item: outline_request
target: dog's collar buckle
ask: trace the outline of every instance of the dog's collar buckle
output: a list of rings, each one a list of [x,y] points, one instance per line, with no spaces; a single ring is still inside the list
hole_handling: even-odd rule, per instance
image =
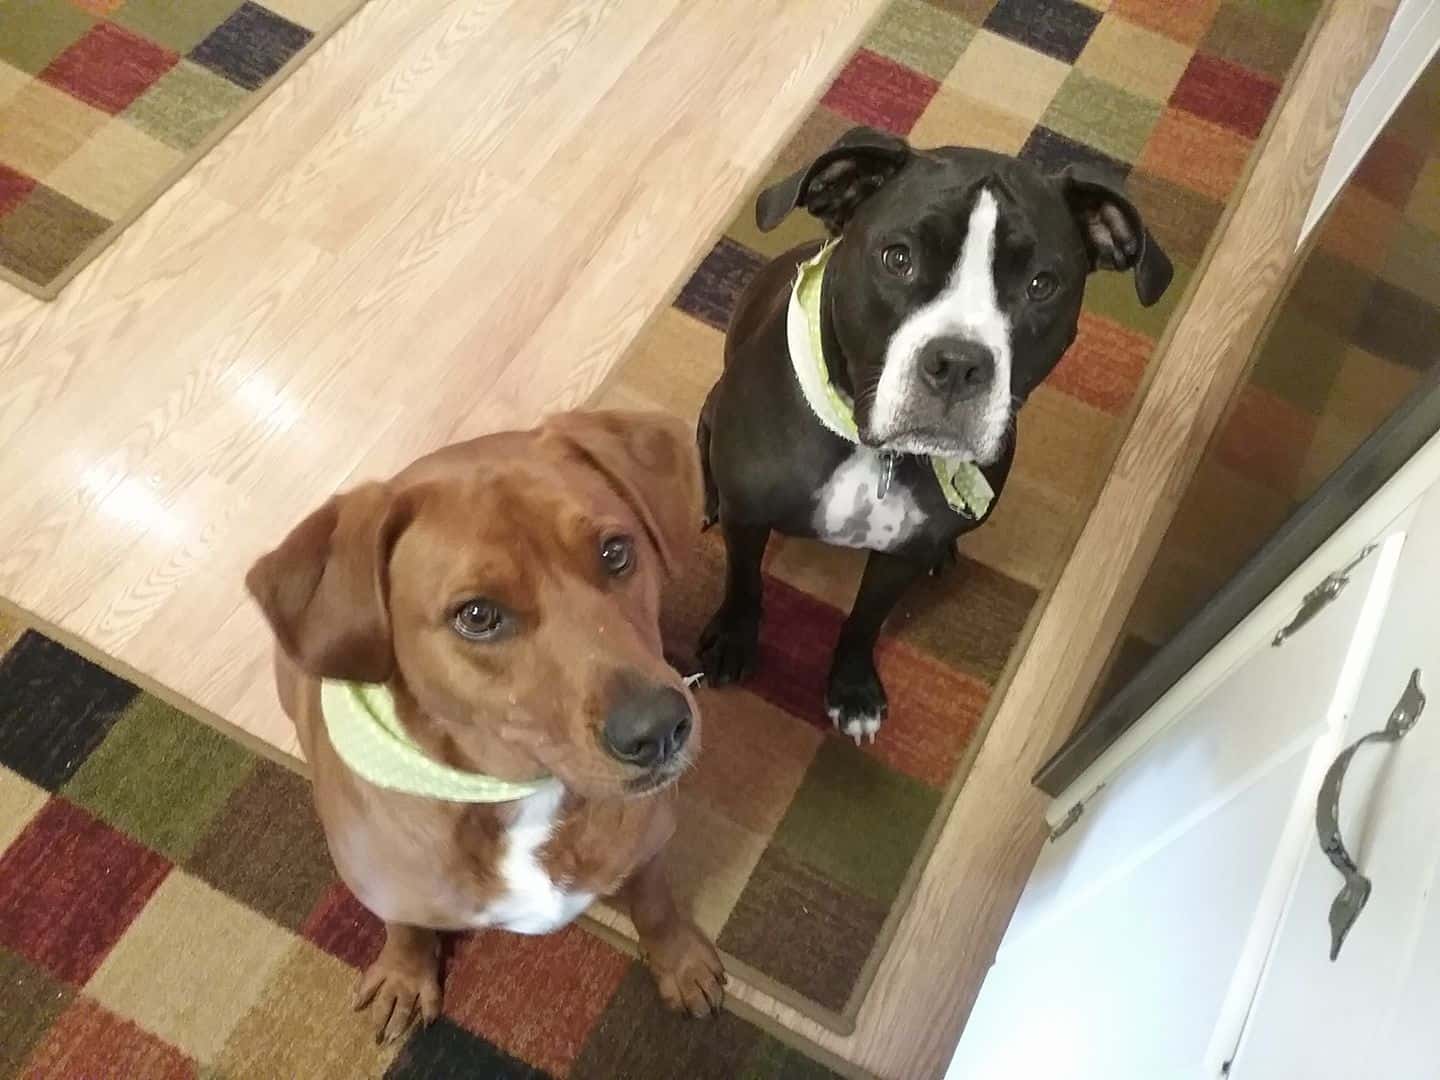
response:
[[[877,486],[877,499],[884,499],[892,486],[896,459],[897,455],[893,452],[882,452],[880,456],[881,469]]]

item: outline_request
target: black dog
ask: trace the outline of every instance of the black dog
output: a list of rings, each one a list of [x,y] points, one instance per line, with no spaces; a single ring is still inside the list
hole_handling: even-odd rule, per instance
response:
[[[761,608],[761,561],[771,530],[870,550],[858,594],[833,656],[827,692],[828,713],[835,725],[858,741],[877,732],[888,707],[871,655],[882,624],[906,586],[948,557],[958,536],[985,521],[1005,482],[1015,451],[1015,412],[1074,340],[1087,275],[1098,268],[1134,271],[1138,300],[1151,306],[1169,286],[1174,268],[1118,188],[1070,169],[1052,177],[1015,158],[967,147],[920,150],[878,131],[857,127],[807,167],[761,193],[755,206],[758,227],[769,231],[798,205],[821,220],[835,240],[795,248],[764,267],[740,297],[728,328],[724,372],[704,403],[697,434],[705,474],[708,520],[721,522],[728,554],[726,597],[700,639],[700,656],[709,680],[718,685],[742,679],[755,664]]]

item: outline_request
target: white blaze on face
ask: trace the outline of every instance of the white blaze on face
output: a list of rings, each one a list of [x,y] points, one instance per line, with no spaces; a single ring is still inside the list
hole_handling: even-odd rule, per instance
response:
[[[1009,320],[999,307],[994,278],[995,235],[998,216],[997,200],[989,190],[982,190],[973,205],[962,250],[944,287],[931,301],[907,315],[888,344],[870,423],[872,435],[886,442],[904,430],[912,404],[932,393],[920,379],[920,355],[927,344],[939,337],[959,337],[988,347],[994,356],[994,382],[987,397],[965,404],[979,419],[966,435],[977,458],[988,463],[998,454],[1010,417],[1011,336]]]

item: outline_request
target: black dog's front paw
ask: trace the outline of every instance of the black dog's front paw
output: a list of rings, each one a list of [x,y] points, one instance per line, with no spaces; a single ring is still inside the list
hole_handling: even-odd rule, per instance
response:
[[[866,656],[861,658],[836,658],[830,673],[826,700],[828,716],[836,728],[859,744],[866,738],[873,742],[888,713],[888,705],[886,693],[870,658]]]
[[[759,648],[759,615],[731,615],[723,607],[711,620],[701,635],[698,649],[700,662],[709,685],[715,687],[737,683],[749,676],[755,670]]]

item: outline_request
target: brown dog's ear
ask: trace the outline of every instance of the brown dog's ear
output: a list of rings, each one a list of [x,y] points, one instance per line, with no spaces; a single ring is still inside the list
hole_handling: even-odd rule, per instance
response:
[[[801,206],[824,223],[831,235],[838,235],[860,204],[897,173],[911,158],[913,151],[904,140],[869,127],[855,127],[809,165],[761,192],[756,200],[756,223],[763,232],[777,227],[793,208]]]
[[[1140,213],[1116,185],[1090,170],[1069,165],[1059,176],[1061,190],[1079,227],[1089,255],[1091,269],[1133,270],[1137,296],[1143,306],[1151,306],[1159,300],[1173,279],[1173,266],[1167,255],[1144,226]]]
[[[316,677],[380,683],[393,673],[394,659],[388,611],[386,569],[391,551],[405,523],[406,512],[388,487],[374,482],[336,496],[297,525],[280,546],[257,561],[246,576],[246,586],[262,610],[284,651],[307,673]]]
[[[595,411],[557,414],[546,421],[545,431],[564,440],[587,464],[597,470],[634,511],[658,552],[667,575],[675,576],[698,534],[701,516],[701,486],[699,462],[693,432],[678,419],[659,412]]]

